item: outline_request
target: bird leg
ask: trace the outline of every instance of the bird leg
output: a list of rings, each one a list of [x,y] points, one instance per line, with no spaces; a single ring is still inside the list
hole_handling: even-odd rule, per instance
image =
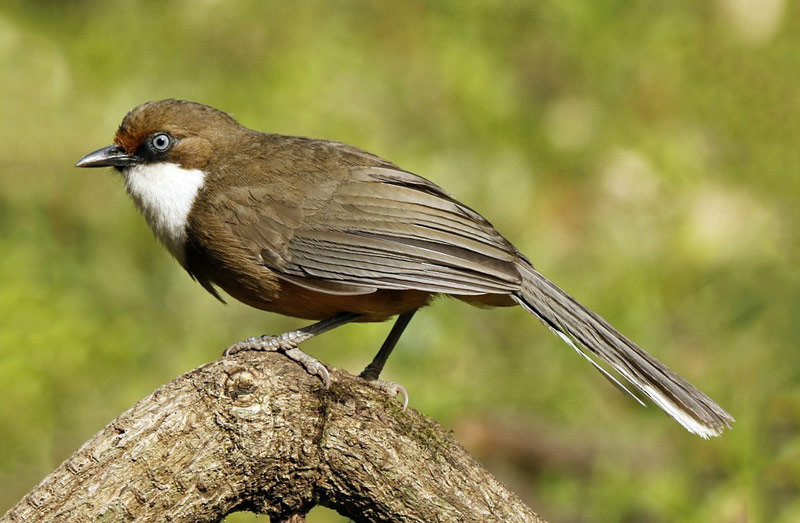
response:
[[[330,385],[330,375],[326,367],[316,359],[299,349],[299,344],[313,337],[358,319],[361,315],[345,312],[297,330],[288,332],[278,335],[264,335],[260,337],[252,337],[232,345],[224,351],[224,356],[229,356],[244,351],[256,351],[281,352],[290,359],[298,363],[304,367],[308,374],[319,377],[327,390]]]
[[[403,386],[393,382],[377,380],[388,358],[402,334],[417,310],[413,310],[399,315],[389,334],[371,363],[358,375],[369,382],[371,386],[388,394],[393,397],[399,395],[403,397],[403,408],[406,409],[408,402],[408,394],[406,390]]]

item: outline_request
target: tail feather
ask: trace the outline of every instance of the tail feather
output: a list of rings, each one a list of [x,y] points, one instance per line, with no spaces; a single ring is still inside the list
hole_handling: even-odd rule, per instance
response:
[[[706,438],[720,435],[734,420],[728,413],[702,392],[647,353],[618,331],[602,318],[579,303],[572,297],[528,264],[519,266],[523,281],[521,289],[513,297],[525,309],[534,315],[589,361],[616,385],[633,396],[633,394],[579,347],[582,346],[605,363],[691,432]]]

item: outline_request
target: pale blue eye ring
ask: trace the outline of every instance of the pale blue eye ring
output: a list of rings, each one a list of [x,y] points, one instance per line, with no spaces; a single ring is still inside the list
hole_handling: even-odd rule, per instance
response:
[[[153,149],[158,152],[165,152],[170,148],[172,144],[172,140],[170,135],[164,132],[160,132],[152,136],[151,140],[151,144]]]

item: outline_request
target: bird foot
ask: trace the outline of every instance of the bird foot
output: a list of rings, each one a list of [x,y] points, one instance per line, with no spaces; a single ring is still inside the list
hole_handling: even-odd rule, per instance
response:
[[[370,386],[388,395],[392,398],[399,396],[401,397],[403,404],[403,410],[406,409],[409,401],[409,397],[406,389],[401,385],[393,382],[374,379],[365,381]]]
[[[331,380],[329,371],[321,362],[299,349],[298,344],[306,339],[302,334],[294,331],[275,336],[266,335],[259,337],[252,337],[232,345],[224,351],[223,356],[231,356],[244,351],[280,352],[290,359],[300,364],[310,375],[319,377],[326,389],[330,387]]]

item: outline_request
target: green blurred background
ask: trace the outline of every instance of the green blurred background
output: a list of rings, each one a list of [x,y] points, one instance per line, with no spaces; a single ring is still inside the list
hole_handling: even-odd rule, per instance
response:
[[[0,5],[0,444],[0,512],[4,511],[96,431],[162,383],[217,356],[229,343],[253,335],[296,328],[303,322],[217,302],[192,282],[157,242],[125,194],[116,174],[72,168],[79,156],[109,143],[124,113],[145,100],[176,97],[201,101],[231,112],[244,124],[257,129],[342,140],[373,151],[438,183],[486,216],[543,271],[722,404],[738,419],[733,430],[709,442],[689,434],[654,407],[642,408],[620,393],[536,321],[518,309],[481,310],[443,299],[416,317],[384,373],[410,390],[412,406],[438,420],[539,513],[553,521],[799,521],[800,517],[800,275],[797,237],[800,230],[800,7],[786,0],[486,2],[228,2],[208,0],[165,2],[5,1]],[[369,361],[390,326],[356,324],[326,335],[305,348],[326,362],[357,372]],[[315,509],[311,521],[341,521],[330,511]]]

